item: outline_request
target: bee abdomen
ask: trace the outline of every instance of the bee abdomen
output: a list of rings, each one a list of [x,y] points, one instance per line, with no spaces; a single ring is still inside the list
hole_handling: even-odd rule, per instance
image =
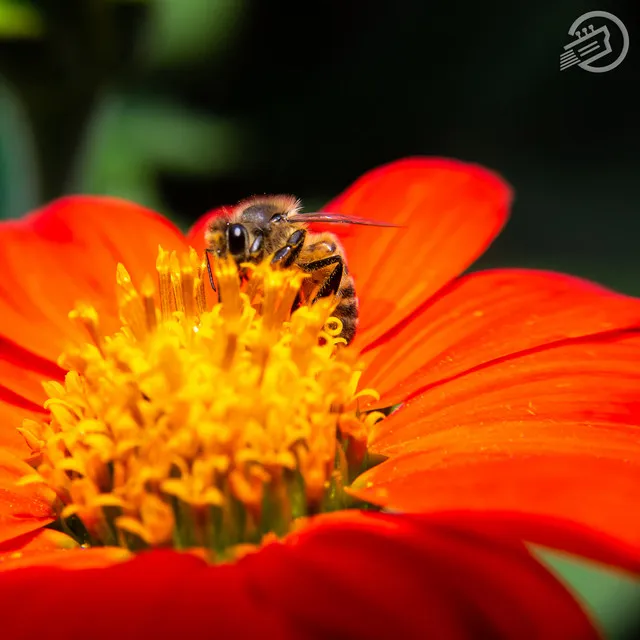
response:
[[[353,284],[351,282],[339,290],[340,299],[333,315],[341,321],[343,326],[340,336],[346,340],[347,344],[351,342],[355,336],[358,322],[358,302]]]

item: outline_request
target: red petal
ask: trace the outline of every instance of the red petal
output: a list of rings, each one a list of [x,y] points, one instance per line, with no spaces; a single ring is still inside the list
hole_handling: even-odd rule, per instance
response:
[[[475,260],[499,232],[506,220],[511,199],[511,191],[499,177],[480,167],[450,160],[415,158],[392,163],[365,174],[341,195],[326,205],[325,210],[390,222],[404,226],[395,230],[356,226],[341,234],[350,270],[354,276],[360,303],[360,323],[357,344],[366,347],[405,318]]]
[[[194,556],[169,552],[154,552],[138,556],[132,561],[103,568],[91,568],[74,571],[53,567],[34,567],[0,573],[0,600],[3,604],[2,629],[4,638],[39,639],[45,636],[51,640],[89,637],[93,640],[111,640],[115,636],[123,638],[183,638],[208,637],[213,634],[217,638],[293,638],[275,612],[266,608],[244,580],[242,572],[234,565],[210,566]],[[32,615],[36,602],[38,616]]]
[[[33,354],[27,350],[0,336],[0,353],[3,359],[0,363],[0,447],[19,458],[26,458],[31,452],[17,429],[26,417],[40,421],[46,415],[43,406],[46,396],[42,385],[43,381],[56,380],[61,381],[64,371],[54,363]]]
[[[494,637],[517,638],[552,637],[596,637],[583,612],[560,584],[517,543],[490,537],[466,527],[463,519],[434,522],[431,518],[349,512],[317,519],[317,524],[288,540],[288,547],[269,547],[263,551],[273,556],[271,573],[261,572],[265,592],[299,625],[301,637],[318,638],[332,637],[361,638],[449,638]]]
[[[497,270],[470,274],[443,291],[438,298],[415,313],[412,318],[377,347],[361,379],[361,386],[375,388],[383,397],[380,405],[393,405],[412,395],[420,389],[497,359],[563,339],[640,324],[640,300],[619,294],[578,278],[552,272],[519,270]]]
[[[4,542],[44,527],[55,519],[52,509],[53,493],[42,485],[16,486],[17,479],[34,472],[29,466],[0,448],[0,543]]]
[[[0,384],[0,449],[20,459],[25,458],[30,454],[30,450],[22,436],[17,430],[25,418],[40,420],[45,416],[44,410],[39,406],[19,396]]]
[[[20,220],[0,222],[0,243],[3,249],[0,259],[0,269],[3,275],[0,285],[0,335],[54,362],[66,344],[77,332],[66,316],[79,299],[95,303],[105,322],[105,330],[111,331],[118,326],[115,304],[115,270],[117,262],[123,262],[137,283],[146,273],[153,274],[159,243],[166,249],[184,248],[184,240],[177,229],[161,216],[135,204],[113,198],[87,197],[76,196],[60,199]]]
[[[531,456],[527,457],[520,451],[497,447],[484,461],[477,453],[465,455],[453,450],[450,460],[442,461],[442,457],[424,451],[400,456],[387,463],[387,467],[364,475],[362,481],[367,488],[354,492],[360,499],[381,502],[401,511],[425,513],[450,512],[500,514],[516,520],[518,525],[512,530],[505,526],[505,532],[520,536],[524,539],[585,556],[610,564],[640,570],[640,517],[630,505],[635,504],[640,490],[640,464],[602,458],[563,454]],[[616,555],[610,556],[610,549],[598,545],[591,548],[581,535],[566,536],[562,539],[539,538],[538,527],[517,520],[524,517],[534,519],[540,517],[556,521],[576,530],[587,529],[596,540],[602,537],[616,542]],[[621,556],[620,549],[627,551]]]
[[[0,353],[2,357],[0,364],[0,384],[17,396],[41,408],[43,403],[47,398],[42,385],[44,381],[56,380],[61,381],[64,376],[64,371],[55,363],[35,355],[25,348],[0,336]]]
[[[640,553],[640,512],[629,508],[640,496],[640,376],[640,335],[621,333],[600,342],[586,339],[499,361],[433,386],[376,427],[370,449],[392,457],[358,478],[358,496],[407,511],[480,510],[534,514],[572,521],[634,546]]]
[[[101,547],[86,549],[74,545],[72,540],[66,536],[67,540],[62,541],[53,539],[50,534],[65,535],[51,530],[41,530],[32,541],[27,538],[27,545],[5,554],[0,553],[0,573],[12,571],[17,569],[32,568],[39,570],[46,568],[61,568],[65,570],[99,569],[120,563],[131,558],[131,553],[120,547]],[[24,540],[27,536],[23,536],[7,544],[13,547]],[[61,548],[61,544],[65,544],[67,548]]]
[[[451,442],[451,446],[468,446],[470,451],[480,450],[483,442],[488,446],[496,439],[515,438],[511,446],[529,448],[528,453],[540,453],[542,444],[551,451],[577,452],[592,441],[592,452],[602,454],[605,448],[622,438],[631,453],[640,443],[640,367],[640,334],[636,331],[620,331],[557,343],[534,351],[513,355],[435,383],[407,402],[396,412],[375,426],[370,438],[371,450],[388,455],[435,448],[437,442]],[[455,433],[456,428],[468,431],[472,441]],[[528,432],[528,438],[519,437],[524,429]],[[539,434],[539,440],[533,441],[534,432]]]
[[[475,511],[464,510],[459,512],[448,511],[431,514],[427,517],[437,520],[444,519],[445,521],[458,520],[465,523],[466,528],[482,531],[488,535],[497,539],[512,537],[521,540],[533,541],[537,544],[552,549],[568,549],[577,556],[594,559],[607,565],[609,570],[614,567],[621,567],[636,574],[640,574],[640,558],[637,545],[630,545],[619,539],[597,532],[585,526],[562,519],[556,519],[515,512]]]
[[[463,522],[373,514],[348,513],[319,518],[313,525],[281,543],[272,544],[232,565],[209,566],[193,557],[167,552],[150,553],[123,564],[100,570],[70,571],[34,568],[0,573],[0,600],[7,609],[1,626],[6,637],[36,638],[45,633],[51,638],[91,636],[95,640],[113,638],[114,631],[126,637],[194,637],[212,633],[221,638],[268,637],[289,638],[386,638],[392,634],[398,638],[541,637],[594,638],[598,637],[574,599],[521,545],[507,541],[498,542],[479,531],[462,529]],[[38,616],[32,616],[32,602],[38,602]],[[96,624],[108,612],[110,624]],[[59,625],[49,623],[59,617],[64,612]]]
[[[40,563],[43,557],[49,553],[64,550],[74,549],[78,547],[78,543],[65,534],[52,529],[44,528],[10,539],[0,544],[0,571],[19,566],[15,563],[23,563],[25,558],[36,557]]]

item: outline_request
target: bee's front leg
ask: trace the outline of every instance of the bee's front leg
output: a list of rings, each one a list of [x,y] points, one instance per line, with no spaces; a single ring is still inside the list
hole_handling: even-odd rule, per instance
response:
[[[271,262],[272,265],[285,268],[292,265],[299,255],[303,247],[306,236],[306,229],[298,229],[292,233],[288,239],[286,244],[274,253]]]

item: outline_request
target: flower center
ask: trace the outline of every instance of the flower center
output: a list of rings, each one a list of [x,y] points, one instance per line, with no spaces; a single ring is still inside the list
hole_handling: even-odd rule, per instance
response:
[[[342,343],[340,319],[330,316],[337,302],[329,298],[291,310],[306,276],[298,269],[276,270],[266,264],[248,265],[241,278],[233,260],[212,263],[219,299],[208,310],[205,296],[206,264],[193,249],[182,261],[160,248],[156,266],[158,286],[149,277],[136,289],[124,265],[117,266],[117,292],[122,330],[111,336],[103,336],[95,308],[80,304],[69,316],[88,332],[91,342],[66,350],[59,363],[68,370],[64,383],[46,382],[48,421],[25,420],[20,430],[33,452],[30,461],[36,472],[21,482],[46,482],[58,496],[59,524],[82,542],[92,545],[119,545],[135,551],[146,547],[206,548],[218,559],[245,545],[257,545],[265,536],[290,532],[297,519],[352,504],[344,488],[367,465],[366,444],[368,429],[383,414],[359,412],[357,399],[374,391],[355,392],[359,373],[356,355]]]

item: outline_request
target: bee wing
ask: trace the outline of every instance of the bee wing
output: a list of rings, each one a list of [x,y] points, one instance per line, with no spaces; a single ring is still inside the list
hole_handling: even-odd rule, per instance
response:
[[[401,226],[386,222],[366,219],[361,217],[329,212],[311,212],[307,213],[301,212],[298,212],[287,215],[287,220],[294,222],[320,222],[340,224],[351,224],[371,226],[395,228]]]

